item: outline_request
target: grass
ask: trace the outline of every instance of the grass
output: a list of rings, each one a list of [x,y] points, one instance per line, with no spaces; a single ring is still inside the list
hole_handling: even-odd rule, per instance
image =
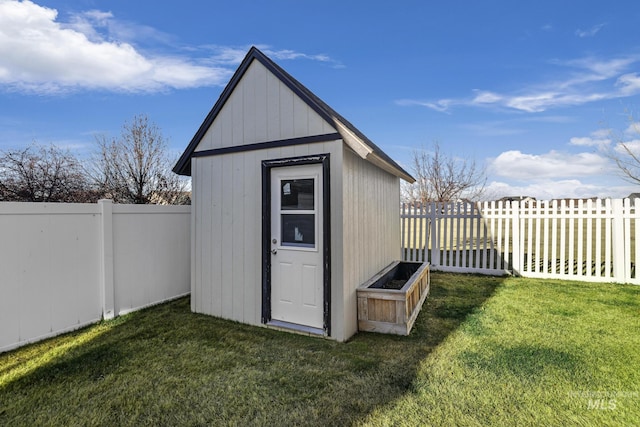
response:
[[[0,425],[457,425],[640,425],[640,317],[640,287],[618,285],[433,273],[431,292],[409,338],[361,332],[346,344],[248,326],[189,312],[189,299],[181,299],[0,355]]]

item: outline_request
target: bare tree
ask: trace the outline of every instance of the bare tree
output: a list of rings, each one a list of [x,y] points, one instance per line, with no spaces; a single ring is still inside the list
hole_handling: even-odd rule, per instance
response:
[[[95,197],[90,190],[89,181],[78,159],[70,153],[53,145],[44,146],[34,143],[25,148],[9,150],[0,153],[0,200],[7,201],[46,202],[85,202],[94,201]]]
[[[613,144],[607,147],[605,154],[615,163],[623,179],[634,184],[640,184],[640,122],[631,114],[628,115],[629,125],[625,131],[620,133],[612,133]]]
[[[186,204],[191,201],[186,191],[187,181],[171,171],[174,161],[167,154],[167,143],[159,128],[144,115],[134,117],[132,121],[124,124],[119,138],[110,139],[105,136],[96,137],[98,148],[92,167],[91,175],[96,186],[103,195],[121,203],[148,204]]]
[[[439,143],[435,141],[432,152],[424,149],[413,151],[411,168],[416,180],[415,184],[403,186],[403,199],[412,202],[423,202],[435,201],[442,202],[465,198],[476,201],[483,194],[487,178],[485,169],[476,165],[474,160],[452,157],[442,152]]]

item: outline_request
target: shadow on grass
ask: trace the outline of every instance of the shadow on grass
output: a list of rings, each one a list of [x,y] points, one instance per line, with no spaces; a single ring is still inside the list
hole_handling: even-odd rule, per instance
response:
[[[503,279],[483,276],[433,273],[430,293],[410,335],[405,337],[367,333],[356,334],[347,344],[248,326],[189,312],[189,299],[182,299],[116,319],[109,329],[94,339],[72,348],[23,375],[0,384],[0,425],[59,424],[106,424],[129,425],[149,424],[348,425],[364,418],[377,407],[388,403],[413,390],[413,383],[420,363],[470,315],[490,298]],[[19,350],[0,356],[0,368],[26,350]],[[74,332],[79,337],[88,331]],[[37,350],[42,343],[29,347]]]
[[[520,378],[540,378],[546,369],[561,370],[565,375],[578,377],[581,372],[580,367],[585,363],[570,352],[559,350],[541,345],[521,344],[512,347],[498,346],[492,350],[488,358],[476,352],[469,352],[462,355],[463,362],[470,368],[492,373],[497,377],[506,374],[511,374]]]

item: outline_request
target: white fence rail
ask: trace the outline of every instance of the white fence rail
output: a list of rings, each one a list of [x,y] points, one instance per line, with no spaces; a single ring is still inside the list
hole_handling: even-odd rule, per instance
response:
[[[640,283],[636,268],[640,263],[640,231],[638,199],[605,199],[601,200],[569,200],[537,202],[433,203],[421,205],[403,205],[401,209],[401,235],[404,259],[408,261],[430,261],[433,268],[444,271],[471,272],[490,274],[513,274],[529,277],[558,278],[605,282]]]
[[[15,203],[0,203],[0,352],[34,341],[74,329],[186,294],[190,293],[190,206],[117,205],[105,200],[95,204]]]

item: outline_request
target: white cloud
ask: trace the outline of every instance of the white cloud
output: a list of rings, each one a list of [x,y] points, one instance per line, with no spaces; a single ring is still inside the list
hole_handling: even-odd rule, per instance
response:
[[[607,158],[595,153],[585,153],[571,154],[553,151],[542,154],[528,154],[517,151],[506,151],[490,162],[491,180],[487,187],[487,194],[495,199],[507,196],[530,196],[540,200],[548,200],[562,198],[580,198],[601,197],[622,198],[637,190],[634,186],[624,182],[616,172]],[[633,149],[640,149],[640,140],[634,141]],[[603,136],[603,131],[595,131],[592,136]]]
[[[603,23],[602,24],[598,24],[586,30],[577,29],[575,32],[575,35],[581,38],[589,37],[593,37],[607,24]]]
[[[291,60],[304,59],[321,62],[328,63],[335,67],[342,67],[342,64],[325,54],[309,54],[288,49],[275,49],[268,45],[256,45],[264,54],[275,60]],[[235,47],[212,45],[207,45],[202,48],[212,52],[210,59],[216,63],[228,65],[239,65],[244,58],[250,46]]]
[[[514,180],[527,181],[536,181],[574,177],[589,176],[600,174],[610,167],[608,160],[604,157],[595,153],[583,153],[573,154],[560,152],[553,150],[541,155],[523,153],[518,150],[510,150],[502,153],[490,162],[490,169],[494,175]]]
[[[640,94],[640,74],[627,72],[629,68],[640,62],[640,55],[608,59],[597,59],[589,57],[566,61],[551,61],[552,64],[563,69],[564,78],[556,80],[529,84],[520,84],[524,89],[510,93],[500,93],[494,90],[473,90],[474,95],[468,98],[433,100],[406,100],[397,101],[397,105],[417,105],[443,112],[448,111],[455,106],[502,108],[526,112],[542,112],[552,108],[579,105],[602,100],[622,98]]]
[[[635,157],[640,157],[640,139],[636,139],[627,141],[617,143],[614,149],[617,152],[623,155],[632,155]],[[635,161],[632,163],[636,163]]]
[[[496,103],[502,101],[503,97],[499,95],[492,92],[486,91],[476,91],[477,93],[472,102],[477,104],[490,103]]]
[[[640,76],[636,73],[628,73],[630,74],[625,74],[619,77],[616,82],[616,86],[618,86],[621,93],[630,96],[636,94],[640,92]]]
[[[547,180],[519,185],[501,181],[493,181],[488,184],[486,188],[486,193],[492,199],[496,199],[508,196],[528,196],[536,198],[538,200],[548,200],[564,198],[587,198],[594,197],[605,198],[609,197],[614,198],[622,198],[637,190],[636,188],[631,185],[611,182],[602,182],[597,184],[587,183],[577,179],[572,179],[568,180]]]
[[[452,105],[456,104],[456,102],[452,100],[448,99],[441,99],[437,101],[433,102],[424,101],[408,99],[401,99],[394,102],[400,106],[421,106],[425,107],[441,112],[447,112]]]
[[[569,144],[576,146],[586,146],[597,147],[601,149],[604,149],[610,145],[612,141],[611,138],[611,129],[600,129],[591,133],[590,136],[584,137],[574,137],[570,138]]]
[[[628,127],[625,129],[624,134],[631,137],[640,135],[640,122],[635,122],[635,121],[630,123]]]
[[[594,81],[599,81],[613,78],[624,72],[628,68],[639,60],[637,56],[629,55],[631,56],[621,57],[610,59],[600,59],[592,57],[588,57],[565,61],[553,61],[554,64],[576,68],[580,72],[571,79],[567,80],[567,84],[570,85]]]
[[[324,62],[329,62],[332,60],[328,56],[323,54],[311,55],[303,53],[290,50],[278,50],[264,49],[264,53],[269,56],[275,59],[286,60],[297,59],[301,58],[314,60]]]
[[[40,6],[29,1],[19,2],[13,0],[0,2],[0,84],[10,89],[39,93],[52,93],[80,88],[112,90],[130,92],[164,90],[170,88],[181,88],[223,84],[231,71],[218,67],[205,66],[183,58],[158,56],[154,57],[145,56],[128,43],[102,40],[98,32],[85,20],[82,32],[77,21],[73,29],[58,22],[56,10]],[[94,11],[90,14],[96,21],[110,19],[112,14]]]
[[[82,89],[127,92],[151,92],[225,84],[233,71],[229,66],[238,64],[246,54],[246,50],[219,47],[212,56],[201,56],[195,59],[174,54],[148,54],[136,47],[136,41],[147,40],[156,43],[153,50],[157,52],[157,43],[168,43],[172,37],[150,27],[117,20],[109,11],[91,10],[73,15],[68,22],[59,21],[57,10],[36,4],[31,1],[0,0],[0,89],[41,94],[52,94]],[[341,65],[326,55],[310,55],[289,50],[268,50],[277,59],[294,59],[303,58]],[[191,50],[183,47],[182,51]]]
[[[599,146],[610,143],[610,140],[606,139],[606,140],[597,139],[590,137],[571,137],[570,140],[570,145],[581,146]]]
[[[172,42],[174,37],[149,26],[139,24],[118,19],[115,18],[112,12],[96,10],[90,10],[71,15],[69,22],[59,22],[63,28],[68,28],[83,34],[92,41],[97,42],[108,40],[117,40],[122,42],[139,43],[140,41],[149,40],[167,44]]]
[[[593,138],[606,139],[610,137],[612,132],[611,129],[603,128],[592,132],[591,135]]]
[[[213,63],[222,64],[228,66],[236,66],[242,62],[247,53],[248,48],[244,47],[232,47],[213,45],[207,45],[202,48],[213,53],[208,57]]]

